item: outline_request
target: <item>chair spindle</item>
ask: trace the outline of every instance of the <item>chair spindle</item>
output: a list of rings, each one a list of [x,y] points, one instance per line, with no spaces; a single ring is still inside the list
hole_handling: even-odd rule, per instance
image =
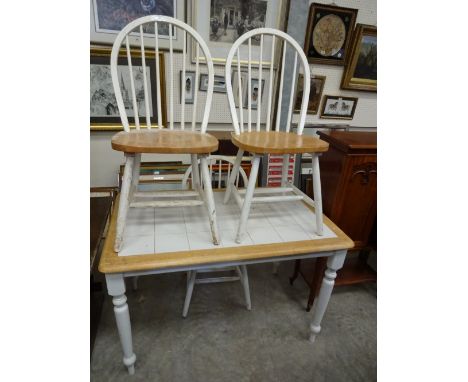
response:
[[[292,83],[290,95],[290,100],[288,110],[288,115],[286,123],[286,131],[289,132],[290,130],[290,125],[292,116],[293,102],[295,87],[296,78],[297,60],[298,56],[296,51],[295,54],[294,64],[292,78]]]
[[[286,39],[285,41],[284,39],[283,44],[282,64],[281,67],[282,67],[281,72],[280,85],[278,94],[278,98],[277,111],[276,116],[275,131],[279,131],[280,120],[281,114],[282,99],[283,85],[284,79],[285,63],[285,59],[287,47]]]
[[[192,111],[192,131],[194,131],[196,126],[195,125],[196,115],[198,96],[198,87],[197,85],[199,81],[199,44],[197,41],[196,46],[196,61],[195,78],[195,82],[192,86],[194,90],[193,110]]]
[[[181,130],[184,130],[185,126],[185,87],[184,89],[183,82],[185,81],[186,65],[186,32],[184,29],[183,34],[183,63],[182,72],[181,101]]]
[[[239,105],[239,109],[240,127],[240,132],[242,133],[244,132],[243,119],[243,109],[242,88],[241,73],[240,60],[241,62],[240,52],[238,48],[237,53],[237,59],[238,79],[238,90],[239,102],[238,100]]]
[[[149,105],[148,88],[147,83],[146,70],[145,51],[144,46],[143,27],[144,26],[140,25],[140,29],[141,51],[142,62],[143,74],[143,78],[144,94],[145,108],[146,120],[147,128],[151,130],[151,121]]]
[[[174,88],[173,69],[174,64],[173,59],[173,43],[172,24],[169,24],[169,47],[170,53],[169,51],[170,65],[170,129],[173,130],[174,126],[174,116],[173,118],[174,110],[174,102],[173,95],[174,91],[173,90]]]
[[[155,50],[156,72],[156,76],[157,98],[157,104],[158,124],[158,128],[161,129],[162,127],[162,117],[161,96],[160,73],[159,51],[158,32],[158,22],[154,22],[155,34]]]
[[[126,37],[126,46],[127,56],[129,71],[130,82],[132,98],[132,102],[134,114],[135,124],[137,130],[141,129],[140,128],[139,118],[138,113],[138,107],[136,98],[134,81],[133,76],[132,62],[130,49],[128,35]]]
[[[273,65],[275,54],[275,35],[273,35],[272,38],[271,50],[272,54],[271,55],[270,66],[269,87],[268,103],[267,110],[266,131],[270,131],[271,119],[272,100],[273,80]]]
[[[257,123],[256,130],[260,132],[261,114],[261,108],[262,88],[262,71],[263,51],[263,33],[260,38],[260,47],[259,68],[259,89],[257,99],[258,99],[257,106]]]
[[[252,100],[251,99],[252,91],[251,87],[252,87],[251,66],[251,38],[249,38],[248,41],[248,132],[251,132],[251,104]]]

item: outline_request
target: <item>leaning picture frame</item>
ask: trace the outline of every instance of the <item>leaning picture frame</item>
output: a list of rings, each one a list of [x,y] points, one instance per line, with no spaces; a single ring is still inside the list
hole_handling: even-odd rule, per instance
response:
[[[310,89],[309,98],[307,106],[307,114],[314,115],[318,113],[320,103],[325,83],[326,76],[318,75],[310,75]],[[299,74],[297,83],[296,96],[294,106],[294,112],[298,114],[301,110],[303,93],[303,88],[304,80],[303,74]]]
[[[191,17],[190,24],[202,37],[206,42],[209,48],[215,65],[223,65],[232,46],[239,36],[250,30],[263,27],[283,30],[284,24],[287,0],[187,0],[187,14]],[[263,36],[263,46],[262,65],[270,65],[272,58],[276,68],[279,58],[279,49],[275,49],[275,54],[273,58],[271,50],[272,36]],[[253,65],[258,65],[260,60],[260,38],[251,38],[251,56]],[[248,63],[248,46],[247,42],[239,46],[240,64],[245,67]],[[191,62],[197,62],[195,42],[191,42]],[[205,58],[200,49],[198,57],[200,63],[205,63]],[[232,62],[237,64],[237,55]],[[275,45],[278,46],[278,38]]]
[[[325,119],[345,119],[352,120],[357,106],[358,98],[354,97],[337,96],[329,95],[324,95],[322,103],[320,118]]]
[[[358,12],[358,9],[340,7],[333,5],[329,5],[317,3],[312,3],[310,7],[304,47],[304,51],[310,63],[344,66],[349,48],[351,38]]]
[[[151,1],[129,0],[90,0],[90,40],[92,44],[101,44],[112,45],[118,33],[130,22],[140,17],[154,14],[168,16],[184,21],[185,19],[185,0],[165,0]],[[169,28],[166,24],[158,26],[159,42],[159,48],[163,50],[169,50]],[[182,51],[183,47],[183,40],[182,33],[178,33],[177,28],[174,28],[173,45],[173,50]],[[143,33],[144,42],[146,47],[154,48],[154,26],[152,31],[148,29],[148,34]],[[141,43],[139,30],[129,35],[129,42],[131,46],[140,46]],[[146,28],[151,28],[151,26],[146,26]]]
[[[371,25],[361,24],[357,24],[354,34],[349,57],[343,73],[341,84],[341,88],[349,90],[370,91],[377,92],[377,27]]]
[[[112,131],[124,130],[123,129],[113,87],[110,70],[110,63],[111,47],[105,46],[98,46],[92,45],[90,51],[90,130],[95,131],[105,130]],[[155,82],[156,74],[155,52],[150,50],[145,50],[145,56],[150,109],[151,127],[158,127],[157,120],[157,99]],[[162,122],[164,128],[167,125],[165,85],[164,53],[159,52],[161,91],[161,98]],[[119,63],[122,67],[118,69],[123,86],[129,87],[129,73],[127,63],[126,50],[122,49],[119,53]],[[142,71],[141,52],[139,49],[131,49],[133,71]],[[129,110],[128,113],[131,130],[135,127],[133,115],[133,110]],[[144,102],[141,103],[142,110],[138,110],[140,118],[144,118],[145,113],[144,108]],[[138,85],[136,82],[136,94],[139,94]],[[141,82],[140,87],[144,86]]]

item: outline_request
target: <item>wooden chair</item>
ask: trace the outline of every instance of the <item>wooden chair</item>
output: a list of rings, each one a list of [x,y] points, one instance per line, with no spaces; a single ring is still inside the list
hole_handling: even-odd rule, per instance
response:
[[[111,56],[111,75],[118,107],[124,131],[117,134],[112,138],[112,148],[125,153],[125,164],[118,216],[116,237],[114,248],[117,253],[121,250],[126,217],[129,208],[156,208],[189,206],[205,204],[208,210],[213,243],[218,245],[219,238],[215,207],[208,168],[207,156],[218,148],[218,142],[216,138],[206,133],[212,98],[214,79],[214,70],[211,55],[206,44],[198,33],[187,24],[171,17],[152,15],[139,18],[130,23],[118,34],[113,46]],[[181,97],[181,115],[180,130],[174,130],[174,67],[172,41],[174,27],[178,27],[183,39],[183,58],[182,78],[185,78],[187,32],[195,42],[197,54],[195,84],[199,82],[199,48],[204,52],[208,74],[208,83],[203,118],[199,132],[195,127],[195,115],[197,108],[198,86],[195,90],[191,128],[185,130],[185,91]],[[137,192],[136,188],[142,153],[159,153],[190,154],[194,172],[194,191],[184,191]],[[121,77],[117,70],[118,58],[122,43],[125,43],[129,73],[132,74],[132,60],[128,34],[133,32],[137,32],[141,40],[141,56],[146,129],[140,129],[139,112],[134,113],[135,130],[130,131],[126,107],[134,111],[138,109],[133,75],[130,75],[130,92],[132,101],[131,105],[124,103],[120,81]],[[169,129],[162,129],[161,93],[158,33],[158,26],[162,24],[167,25],[169,32],[169,110],[170,122]],[[158,129],[151,129],[148,82],[146,76],[145,51],[143,29],[144,25],[154,26],[154,35],[156,71]],[[200,170],[198,164],[198,157],[200,157]],[[204,189],[200,186],[204,182]]]
[[[237,266],[218,268],[209,268],[191,271],[187,272],[187,289],[184,303],[182,316],[186,318],[189,308],[194,287],[195,284],[200,284],[226,282],[240,281],[243,287],[247,310],[251,310],[251,302],[248,277],[247,268],[245,265]],[[233,157],[213,155],[208,158],[210,169],[210,174],[215,175],[213,180],[216,188],[221,188],[222,184],[228,180],[233,165],[235,161]],[[193,184],[193,170],[191,165],[186,171],[181,184],[185,190],[189,184]],[[197,278],[197,275],[214,272],[235,272],[236,276],[230,275],[226,275],[214,277],[209,277]],[[239,179],[241,176],[245,186],[249,180],[244,170],[240,168],[234,183],[239,184]],[[226,172],[222,171],[226,168]],[[188,181],[192,178],[191,182]]]
[[[233,45],[228,55],[225,68],[227,92],[234,130],[231,140],[238,148],[237,158],[226,189],[224,202],[227,203],[232,193],[241,209],[240,220],[236,240],[240,244],[247,224],[251,203],[258,203],[288,201],[303,199],[314,206],[316,217],[316,231],[318,235],[323,235],[323,223],[320,178],[318,157],[321,152],[327,151],[329,144],[314,137],[302,135],[305,119],[310,90],[310,70],[304,51],[295,40],[285,33],[278,30],[267,28],[259,28],[243,34]],[[288,182],[288,155],[298,153],[312,153],[314,200],[310,199],[292,184]],[[270,154],[283,154],[282,181],[281,187],[255,189],[261,155]],[[231,69],[233,58],[237,55],[237,69],[239,93],[239,99],[242,99],[242,88],[240,62],[247,57],[241,57],[239,47],[248,40],[248,81],[247,126],[244,128],[244,112],[241,106],[237,113],[231,81]],[[279,130],[281,112],[286,50],[288,46],[294,54],[294,62],[291,91],[285,132]],[[271,36],[271,61],[269,65],[269,88],[265,131],[261,131],[262,93],[263,48],[265,36]],[[271,131],[273,99],[272,95],[273,83],[273,68],[275,45],[275,40],[283,41],[282,56],[282,70],[279,87],[275,127],[275,131]],[[258,69],[258,102],[256,126],[252,126],[252,81],[251,73],[252,67],[251,38],[260,36],[260,49],[259,56],[255,65]],[[303,91],[299,122],[295,134],[290,131],[298,58],[302,67],[304,80]],[[251,172],[246,190],[238,190],[234,183],[239,167],[241,159],[246,150],[253,155]]]

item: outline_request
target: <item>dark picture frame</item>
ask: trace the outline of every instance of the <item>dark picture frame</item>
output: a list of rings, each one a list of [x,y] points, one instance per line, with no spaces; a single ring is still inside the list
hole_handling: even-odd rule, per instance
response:
[[[305,41],[304,50],[308,59],[309,63],[314,63],[332,65],[345,65],[348,50],[358,11],[357,9],[341,7],[316,3],[312,3],[309,12],[309,16]]]
[[[356,97],[337,96],[329,95],[324,95],[323,97],[321,109],[320,118],[325,119],[343,119],[352,120],[357,106],[358,98]]]
[[[111,79],[110,68],[110,61],[111,47],[103,46],[91,46],[90,51],[90,122],[91,130],[99,131],[100,130],[123,130],[123,128],[114,93]],[[155,52],[150,50],[145,50],[145,61],[147,69],[149,69],[148,87],[152,111],[151,116],[151,121],[152,127],[158,127],[156,81],[156,73]],[[161,51],[159,54],[160,68],[161,94],[162,123],[164,128],[167,124],[165,84],[165,77],[164,56]],[[141,52],[139,49],[131,49],[132,62],[132,66],[134,70],[139,67],[142,68]],[[128,68],[128,63],[126,55],[126,50],[121,49],[119,53],[118,66],[122,65],[123,67]],[[128,116],[130,128],[135,128],[134,116]],[[140,124],[144,123],[145,116],[140,114]],[[99,75],[97,73],[97,69],[93,66],[100,66]],[[108,115],[103,116],[103,108]],[[101,80],[102,84],[96,83]]]
[[[357,24],[353,37],[350,53],[343,74],[340,88],[349,90],[370,91],[377,92],[377,26],[362,24]]]
[[[220,93],[226,93],[227,91],[226,85],[225,76],[221,75],[214,75],[214,81],[213,92]],[[208,74],[200,74],[200,79],[199,90],[202,91],[207,91],[208,78]]]
[[[321,100],[326,79],[326,76],[318,75],[310,75],[311,83],[309,99],[307,109],[307,114],[314,115],[318,113]],[[302,99],[303,93],[303,74],[299,74],[297,85],[296,98],[295,97],[294,112],[300,113],[301,108]]]

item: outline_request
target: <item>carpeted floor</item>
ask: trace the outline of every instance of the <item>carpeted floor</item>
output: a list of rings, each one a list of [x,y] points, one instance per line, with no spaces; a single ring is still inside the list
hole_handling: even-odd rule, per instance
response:
[[[181,315],[185,293],[185,273],[177,273],[140,277],[138,291],[132,291],[127,279],[127,294],[132,325],[134,349],[137,357],[135,376],[129,376],[122,362],[122,354],[114,318],[111,298],[106,297],[91,362],[91,381],[158,381],[162,382],[263,381],[345,382],[376,381],[376,321],[377,289],[374,283],[335,288],[322,324],[322,331],[314,344],[308,343],[310,314],[304,310],[309,290],[300,276],[292,287],[287,280],[292,272],[293,262],[282,262],[277,276],[272,275],[272,264],[253,265],[248,267],[253,311],[245,310],[242,288],[240,282],[196,285],[194,291],[188,317],[184,320]]]

